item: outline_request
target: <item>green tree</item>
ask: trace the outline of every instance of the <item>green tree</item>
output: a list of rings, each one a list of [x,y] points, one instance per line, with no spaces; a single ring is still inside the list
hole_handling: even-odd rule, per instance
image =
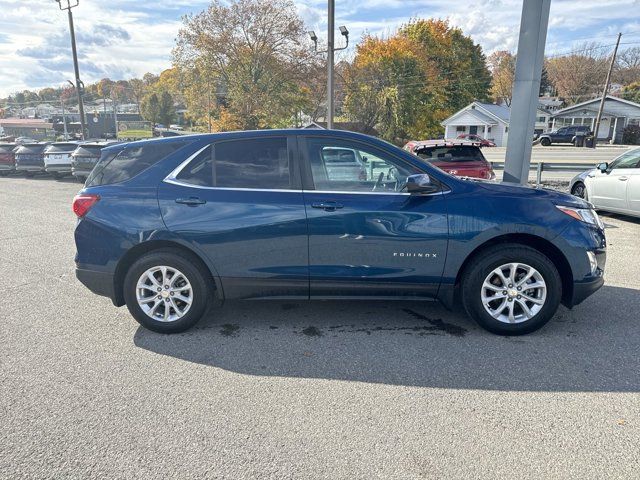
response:
[[[141,112],[142,117],[146,120],[151,121],[154,125],[159,122],[161,112],[160,111],[160,101],[156,93],[152,93],[144,97],[140,106]]]
[[[627,100],[632,101],[636,103],[640,103],[640,82],[634,82],[624,87],[622,94],[622,97]]]
[[[158,110],[158,114],[159,122],[168,127],[173,121],[175,117],[175,113],[174,101],[172,96],[168,91],[164,91],[160,94],[159,101]]]
[[[401,28],[400,34],[412,39],[419,44],[425,60],[436,66],[436,77],[428,80],[438,85],[444,95],[444,109],[452,113],[462,108],[475,100],[488,101],[491,83],[491,74],[487,66],[486,59],[479,44],[476,44],[457,27],[451,27],[446,20],[414,20]]]

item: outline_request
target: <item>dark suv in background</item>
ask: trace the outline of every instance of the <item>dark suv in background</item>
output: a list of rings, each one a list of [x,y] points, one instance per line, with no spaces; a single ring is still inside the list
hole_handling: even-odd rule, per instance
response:
[[[14,150],[16,147],[16,145],[12,143],[0,143],[0,175],[8,175],[14,171],[15,171],[15,159]]]
[[[590,127],[585,125],[574,125],[570,126],[562,127],[555,131],[541,134],[538,138],[542,146],[549,146],[554,143],[574,143],[576,136],[588,136],[592,134]]]

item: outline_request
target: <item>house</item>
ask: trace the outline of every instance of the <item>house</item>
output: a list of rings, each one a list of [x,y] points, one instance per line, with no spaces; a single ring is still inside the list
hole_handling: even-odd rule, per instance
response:
[[[23,136],[39,140],[43,140],[53,138],[54,135],[53,124],[42,119],[24,118],[7,118],[3,119],[0,119],[0,126],[4,131],[4,135],[15,137]]]
[[[607,140],[613,143],[621,143],[624,128],[630,125],[640,125],[640,104],[617,97],[607,95],[599,129],[597,136],[598,140]],[[593,132],[595,121],[602,97],[599,97],[559,110],[552,115],[552,129],[556,129],[568,125],[589,125]]]
[[[477,134],[484,138],[493,142],[498,146],[505,146],[508,135],[508,130],[510,113],[510,109],[503,105],[499,105],[477,102],[477,101],[470,104],[446,119],[441,123],[445,128],[444,138],[454,138],[463,133],[472,134]]]

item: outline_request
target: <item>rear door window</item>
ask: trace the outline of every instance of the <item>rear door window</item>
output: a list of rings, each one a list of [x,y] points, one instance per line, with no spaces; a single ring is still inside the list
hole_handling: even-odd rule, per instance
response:
[[[186,142],[152,142],[144,144],[135,144],[118,151],[115,155],[105,155],[101,157],[86,183],[87,187],[119,183],[128,180],[165,158],[186,144]]]
[[[203,150],[185,167],[176,175],[175,179],[180,182],[196,186],[202,186],[222,188],[273,189],[291,189],[291,167],[289,159],[286,137],[268,137],[227,141],[223,141],[209,146]]]

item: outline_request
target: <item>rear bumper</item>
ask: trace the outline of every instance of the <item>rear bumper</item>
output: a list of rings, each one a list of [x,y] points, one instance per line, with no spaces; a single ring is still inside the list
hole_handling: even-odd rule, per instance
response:
[[[0,171],[7,172],[11,172],[15,170],[15,165],[11,164],[0,164]]]
[[[113,302],[115,298],[114,291],[114,280],[113,275],[109,273],[83,269],[81,268],[76,268],[76,276],[79,281],[93,293],[102,296],[109,297]]]
[[[43,165],[16,165],[16,171],[33,172],[41,172],[45,171],[45,169]]]

